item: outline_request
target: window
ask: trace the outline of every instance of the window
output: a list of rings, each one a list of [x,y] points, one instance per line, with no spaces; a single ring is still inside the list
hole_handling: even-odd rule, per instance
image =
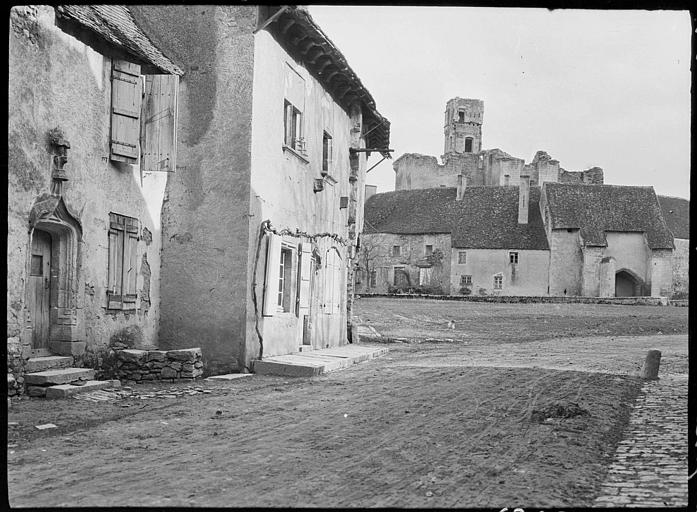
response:
[[[465,150],[463,150],[467,153],[471,153],[472,152],[473,140],[471,137],[467,137],[466,139],[465,137]]]
[[[458,114],[458,122],[460,123],[464,123],[465,121],[465,112],[463,111],[459,111]]]
[[[295,279],[294,270],[296,270],[297,258],[293,247],[283,242],[282,237],[270,232],[267,236],[267,255],[264,285],[264,296],[262,314],[266,316],[272,316],[278,313],[291,312],[296,306],[292,301],[297,296],[294,292],[297,285]]]
[[[140,65],[121,60],[113,60],[111,83],[112,88],[110,150],[110,160],[131,164],[138,164],[139,159],[142,173],[175,171],[177,102],[179,77],[175,75],[140,75]]]
[[[401,254],[401,246],[397,245],[394,245],[392,251],[392,256],[395,257],[399,257]]]
[[[302,154],[305,154],[305,148],[302,127],[302,115],[301,111],[286,100],[285,103],[285,111],[284,122],[285,130],[284,145]]]
[[[424,286],[429,285],[431,280],[432,268],[425,268],[421,267],[420,269],[419,267],[419,286]]]
[[[460,278],[460,285],[463,286],[468,286],[472,285],[472,276],[470,275],[461,275]]]
[[[433,251],[433,245],[427,245],[429,244],[425,245],[425,256],[429,256],[432,255]]]
[[[286,248],[282,248],[280,257],[279,272],[278,295],[277,304],[279,311],[287,312],[290,311],[290,301],[292,261],[292,253],[290,249]]]
[[[517,252],[509,252],[509,262],[513,264],[517,264],[519,260],[519,253]]]
[[[376,287],[377,275],[377,271],[373,270],[369,272],[369,278],[368,287],[370,288],[374,288]]]
[[[284,147],[290,148],[302,156],[306,157],[306,152],[304,136],[303,117],[305,102],[305,81],[302,76],[298,73],[290,63],[286,63],[285,69],[286,73],[284,81]]]
[[[330,173],[330,169],[332,161],[332,137],[325,131],[323,135],[323,145],[322,168],[321,174],[325,176]]]
[[[494,276],[494,286],[493,286],[495,290],[499,290],[502,289],[503,280],[503,276],[500,274]]]
[[[136,288],[137,270],[137,246],[139,230],[139,223],[138,219],[110,213],[110,223],[108,235],[108,268],[107,309],[115,309],[130,310],[135,309],[137,294]]]
[[[466,251],[459,251],[458,254],[458,264],[466,264],[467,262],[467,260],[466,255],[467,257]]]

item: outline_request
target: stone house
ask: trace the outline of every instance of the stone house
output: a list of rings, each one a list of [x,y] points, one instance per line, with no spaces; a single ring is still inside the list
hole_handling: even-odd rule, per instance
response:
[[[201,346],[204,366],[208,374],[252,370],[254,359],[297,351],[302,346],[323,347],[345,344],[350,336],[352,260],[363,221],[363,194],[367,156],[373,151],[388,155],[389,123],[377,110],[373,99],[340,53],[303,8],[296,6],[67,6],[12,9],[10,42],[8,260],[8,345],[17,356],[14,371],[33,353],[72,354],[78,363],[97,368],[113,339],[138,348],[166,350]]]
[[[110,342],[118,339],[128,345],[156,346],[160,313],[160,211],[164,196],[167,172],[174,169],[177,82],[182,71],[148,40],[125,8],[117,6],[63,6],[13,7],[10,13],[8,105],[8,128],[7,317],[8,369],[20,377],[27,359],[53,355],[73,356],[77,365],[99,366]],[[137,146],[142,145],[145,152],[141,158]]]
[[[663,217],[667,225],[673,236],[673,242],[675,246],[672,259],[673,281],[673,297],[678,298],[687,298],[689,293],[689,249],[690,227],[690,204],[689,200],[674,197],[662,196],[658,196],[658,200],[662,211]]]
[[[673,292],[673,237],[663,218],[657,197],[651,187],[564,184],[548,182],[541,187],[529,187],[529,178],[522,176],[519,186],[465,187],[462,179],[458,188],[445,187],[397,191],[372,195],[366,203],[366,220],[358,261],[362,275],[357,289],[362,293],[379,293],[387,291],[409,291],[397,286],[394,268],[409,273],[420,272],[417,260],[405,258],[400,261],[384,257],[396,243],[409,247],[418,247],[427,240],[439,239],[439,247],[450,248],[445,280],[450,285],[442,287],[441,293],[458,294],[543,296],[573,295],[597,297],[632,296],[671,296]],[[361,254],[366,245],[381,257],[374,258],[372,269],[366,266]]]

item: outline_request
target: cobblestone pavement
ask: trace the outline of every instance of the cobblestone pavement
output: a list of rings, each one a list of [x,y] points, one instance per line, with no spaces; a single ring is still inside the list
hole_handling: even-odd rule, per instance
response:
[[[687,406],[688,378],[687,374],[665,374],[657,381],[648,381],[643,387],[631,416],[630,422],[618,447],[606,478],[593,506],[604,507],[640,506],[644,507],[687,506],[688,490],[687,432],[688,428]]]

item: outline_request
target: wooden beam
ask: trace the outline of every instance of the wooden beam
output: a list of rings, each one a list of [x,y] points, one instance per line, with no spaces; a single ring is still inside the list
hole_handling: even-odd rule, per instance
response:
[[[285,36],[290,27],[296,23],[292,18],[289,18],[281,27],[281,31],[280,29],[281,34]]]

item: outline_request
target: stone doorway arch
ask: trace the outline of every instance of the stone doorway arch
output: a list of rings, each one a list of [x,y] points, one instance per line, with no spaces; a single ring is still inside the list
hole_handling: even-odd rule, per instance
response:
[[[615,275],[615,297],[624,297],[643,296],[643,280],[635,273],[628,269],[620,269]]]
[[[82,296],[80,292],[84,287],[81,269],[81,260],[83,252],[82,227],[78,217],[71,212],[61,196],[45,195],[37,199],[30,213],[29,220],[29,248],[36,244],[35,238],[50,238],[50,266],[46,287],[50,289],[48,315],[48,351],[53,354],[64,355],[81,355],[85,348]],[[32,332],[32,339],[35,339],[32,318],[35,312],[29,310],[31,301],[27,300],[28,308],[28,316]],[[30,249],[27,265],[27,275],[31,275],[32,255]],[[34,291],[27,282],[25,289],[27,299]],[[46,348],[36,346],[36,356]]]

